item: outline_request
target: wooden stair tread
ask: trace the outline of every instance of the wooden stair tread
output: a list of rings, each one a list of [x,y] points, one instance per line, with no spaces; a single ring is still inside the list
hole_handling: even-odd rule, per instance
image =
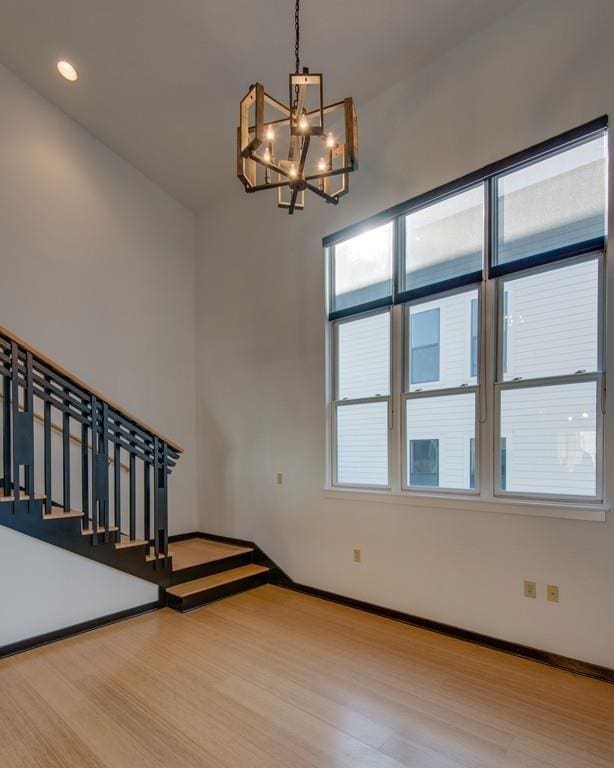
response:
[[[220,586],[261,574],[270,571],[268,567],[255,564],[250,564],[227,571],[221,572],[180,584],[166,588],[167,593],[176,597],[182,598],[216,588]]]
[[[52,506],[50,514],[45,514],[44,509],[42,516],[44,520],[53,520],[75,518],[79,518],[83,517],[83,512],[75,510],[70,510],[67,514],[62,507]]]
[[[23,493],[21,493],[18,501],[35,500],[33,501],[40,500],[44,500],[45,496],[40,494],[36,494],[32,497],[29,496]],[[4,502],[9,503],[14,501],[14,495],[11,495],[5,496],[0,496],[0,503]]]
[[[81,534],[85,536],[87,535],[91,535],[94,533],[93,528],[85,528],[81,530]],[[106,531],[105,526],[97,526],[97,533],[105,533]],[[109,532],[114,532],[118,530],[117,526],[110,526],[108,529]]]
[[[121,534],[120,542],[115,543],[115,548],[118,549],[134,547],[140,546],[144,546],[148,544],[147,540],[140,539],[130,540],[129,535]]]
[[[193,538],[177,541],[173,541],[172,546],[174,555],[172,570],[176,571],[201,565],[237,555],[248,553],[253,551],[252,547],[239,546],[201,538]]]
[[[148,553],[146,556],[146,562],[155,561],[155,549],[151,546]],[[167,556],[172,558],[174,555],[174,550],[169,550]],[[161,553],[158,554],[158,559],[163,559],[164,555]]]

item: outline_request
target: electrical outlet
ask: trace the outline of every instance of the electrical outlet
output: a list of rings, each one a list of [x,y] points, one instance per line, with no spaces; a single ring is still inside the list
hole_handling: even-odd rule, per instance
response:
[[[359,549],[354,549],[353,552],[353,558],[354,562],[359,563],[361,562],[361,550]]]
[[[547,601],[558,603],[559,601],[559,589],[558,585],[547,585]]]
[[[524,596],[528,598],[533,598],[534,600],[537,596],[536,582],[532,581],[524,580]]]
[[[283,484],[283,473],[277,473],[276,478],[276,484],[279,485]]]

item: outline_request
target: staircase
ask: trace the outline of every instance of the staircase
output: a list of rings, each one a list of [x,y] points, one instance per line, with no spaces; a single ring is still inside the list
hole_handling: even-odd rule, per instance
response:
[[[2,380],[0,420],[2,443],[2,476],[0,480],[0,524],[160,585],[162,602],[182,611],[268,581],[276,569],[254,545],[239,545],[200,535],[179,536],[169,547],[168,522],[168,479],[182,452],[182,448],[5,329],[0,327],[0,376]]]

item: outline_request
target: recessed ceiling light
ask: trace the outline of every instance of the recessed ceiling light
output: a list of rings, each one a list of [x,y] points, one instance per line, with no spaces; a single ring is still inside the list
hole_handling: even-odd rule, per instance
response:
[[[75,67],[69,62],[65,60],[60,60],[57,64],[57,68],[60,74],[68,81],[73,82],[78,79],[78,73]]]

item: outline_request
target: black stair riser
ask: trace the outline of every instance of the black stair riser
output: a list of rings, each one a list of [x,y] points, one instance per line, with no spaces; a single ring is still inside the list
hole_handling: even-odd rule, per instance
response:
[[[189,581],[209,575],[233,569],[253,562],[253,552],[248,552],[230,556],[221,559],[172,572],[171,581],[173,585]],[[172,544],[169,544],[169,551],[172,552]]]
[[[181,612],[184,612],[216,601],[229,596],[240,593],[261,585],[268,583],[270,575],[268,571],[228,583],[206,591],[185,597],[181,598],[167,593],[167,603],[169,607]]]
[[[103,535],[99,534],[98,545],[93,545],[91,536],[81,535],[81,518],[76,517],[42,520],[43,503],[39,499],[34,501],[6,502],[0,503],[0,524],[48,543],[151,582],[164,586],[170,585],[170,566],[163,567],[160,562],[158,569],[154,569],[154,564],[145,560],[146,546],[116,549],[113,542],[104,543]]]

